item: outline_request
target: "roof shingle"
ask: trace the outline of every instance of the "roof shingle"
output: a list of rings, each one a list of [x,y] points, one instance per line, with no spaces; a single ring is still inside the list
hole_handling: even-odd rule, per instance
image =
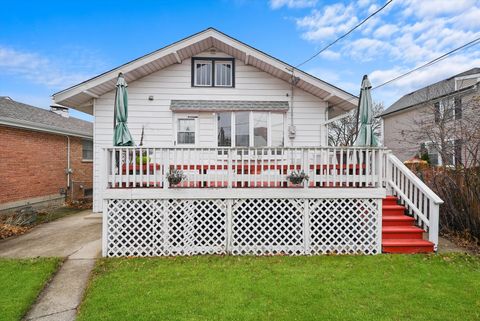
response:
[[[226,100],[172,100],[169,108],[173,111],[221,111],[226,110],[230,111],[237,110],[252,110],[275,111],[287,111],[289,107],[288,101],[248,101]]]
[[[380,116],[385,116],[393,113],[422,103],[433,99],[438,98],[455,91],[455,77],[461,77],[475,74],[480,73],[480,68],[474,68],[456,75],[449,78],[425,87],[403,96],[386,109]]]
[[[93,123],[72,117],[64,117],[54,112],[15,101],[7,97],[0,97],[0,122],[15,126],[28,126],[38,130],[64,133],[74,136],[89,137],[93,137]]]

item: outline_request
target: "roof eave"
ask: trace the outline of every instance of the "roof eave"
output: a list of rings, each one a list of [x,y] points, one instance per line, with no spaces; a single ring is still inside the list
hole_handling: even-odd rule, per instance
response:
[[[15,119],[4,117],[0,117],[0,125],[31,130],[50,133],[55,134],[70,136],[78,137],[88,139],[93,139],[93,135],[87,135],[83,133],[70,131],[55,127],[46,125],[41,125],[32,122]]]
[[[282,61],[244,43],[221,32],[213,28],[209,28],[200,32],[188,37],[129,62],[83,82],[56,93],[52,95],[52,99],[57,103],[81,110],[81,105],[67,100],[76,95],[84,95],[84,99],[88,96],[90,99],[99,98],[88,90],[110,81],[116,78],[119,72],[126,73],[140,67],[145,64],[172,54],[185,47],[207,39],[211,37],[230,45],[229,42],[233,42],[236,46],[232,46],[248,55],[252,55],[261,60],[284,72],[290,72],[292,66]],[[303,71],[295,69],[295,73],[304,81],[322,90],[330,93],[330,98],[337,97],[344,101],[340,104],[336,104],[346,111],[356,108],[358,97]]]

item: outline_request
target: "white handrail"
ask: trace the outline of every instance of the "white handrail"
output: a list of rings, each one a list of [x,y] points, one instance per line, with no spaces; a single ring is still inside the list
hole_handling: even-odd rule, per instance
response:
[[[113,147],[105,148],[107,155],[107,188],[143,188],[147,187],[169,188],[168,176],[175,170],[184,172],[185,179],[172,187],[193,188],[203,188],[207,187],[220,188],[267,187],[300,187],[301,185],[288,180],[287,176],[294,172],[303,171],[310,179],[303,181],[303,188],[326,187],[383,187],[383,173],[384,149],[364,147],[259,147],[198,147],[194,148],[170,147],[143,147]]]
[[[438,244],[439,222],[439,207],[444,201],[437,195],[395,156],[390,152],[385,154],[386,160],[385,180],[386,186],[394,194],[398,197],[405,206],[410,215],[414,217],[419,225],[428,232],[429,241],[433,243],[436,251]]]

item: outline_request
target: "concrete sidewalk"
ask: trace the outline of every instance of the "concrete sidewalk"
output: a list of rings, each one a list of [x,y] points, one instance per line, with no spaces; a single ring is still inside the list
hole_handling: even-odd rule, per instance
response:
[[[40,225],[34,228],[26,234],[0,241],[0,257],[26,258],[27,257],[68,257],[92,242],[98,245],[98,252],[101,248],[101,219],[84,219],[92,214],[91,210],[87,210],[79,213],[62,218],[52,222]]]
[[[66,257],[65,261],[53,279],[43,290],[36,302],[26,316],[24,320],[59,321],[71,321],[75,320],[77,309],[82,300],[83,294],[96,259],[101,253],[101,217],[96,216],[89,210],[36,227],[27,234],[0,242],[0,257],[22,258],[43,256],[48,257]]]

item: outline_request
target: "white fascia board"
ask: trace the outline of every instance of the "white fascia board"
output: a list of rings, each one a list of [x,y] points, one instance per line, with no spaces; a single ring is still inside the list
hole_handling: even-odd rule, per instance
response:
[[[272,198],[333,199],[344,198],[348,199],[355,198],[365,198],[382,199],[387,196],[385,188],[324,188],[320,189],[316,188],[305,189],[279,188],[259,188],[251,189],[247,188],[243,189],[233,188],[216,188],[200,189],[190,188],[180,189],[146,188],[141,189],[106,189],[104,193],[104,199],[212,199],[235,198],[261,198],[265,199]]]
[[[119,72],[126,73],[169,54],[170,54],[190,45],[203,40],[209,37],[211,30],[207,30],[192,37],[166,47],[140,58],[105,73],[90,80],[73,87],[57,93],[51,96],[55,102],[62,101],[82,92],[87,91],[92,88],[106,82],[116,78]]]
[[[87,91],[92,88],[106,82],[116,78],[119,72],[126,73],[169,54],[172,54],[183,48],[206,39],[212,37],[244,52],[265,62],[280,70],[287,72],[293,67],[237,40],[211,29],[208,29],[189,38],[180,41],[126,64],[105,73],[90,80],[73,87],[57,93],[52,96],[53,100],[58,103],[63,101],[74,95]],[[296,70],[297,76],[301,76],[303,80],[342,99],[348,101],[356,97],[351,95],[300,70]]]

